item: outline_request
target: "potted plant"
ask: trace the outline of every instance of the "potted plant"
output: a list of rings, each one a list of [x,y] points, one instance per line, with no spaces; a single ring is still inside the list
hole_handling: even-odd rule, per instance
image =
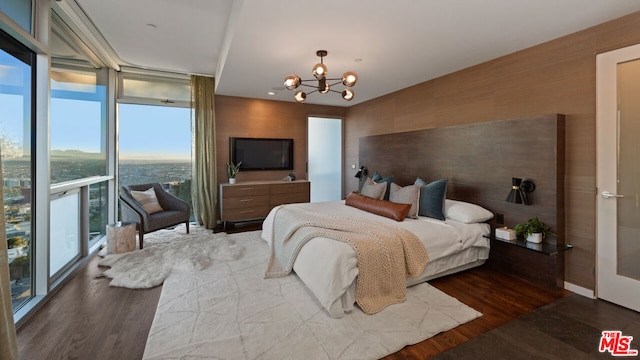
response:
[[[236,181],[236,176],[240,169],[240,164],[241,166],[242,162],[241,160],[239,163],[234,165],[233,162],[225,164],[229,181],[230,184],[234,184]]]
[[[543,238],[549,235],[551,236],[555,236],[548,225],[538,219],[538,217],[534,217],[529,219],[526,223],[522,224],[518,224],[515,226],[516,234],[518,235],[522,235],[527,241],[535,243],[541,243]]]

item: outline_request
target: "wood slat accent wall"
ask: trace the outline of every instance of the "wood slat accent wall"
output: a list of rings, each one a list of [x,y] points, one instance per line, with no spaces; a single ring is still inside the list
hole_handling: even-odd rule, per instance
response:
[[[345,122],[345,193],[357,188],[358,184],[349,165],[358,163],[359,137],[497,120],[521,118],[543,114],[565,114],[566,127],[565,226],[566,241],[574,245],[573,249],[566,253],[565,280],[588,289],[595,289],[595,187],[596,183],[595,118],[596,88],[595,80],[596,54],[635,44],[640,43],[640,16],[639,12],[463,70],[363,103],[349,107]],[[506,223],[513,224],[513,219],[506,218]]]
[[[229,137],[294,138],[294,169],[278,171],[241,171],[236,178],[238,182],[247,181],[280,180],[293,171],[298,179],[306,179],[307,145],[307,117],[311,116],[344,118],[346,108],[293,103],[291,102],[274,101],[224,96],[216,96],[215,104],[216,122],[216,144],[217,174],[219,182],[227,182],[225,164],[229,162]]]
[[[370,176],[376,170],[384,177],[393,175],[396,183],[402,186],[413,184],[417,176],[428,182],[443,178],[448,179],[447,198],[466,201],[481,205],[493,212],[503,214],[511,227],[536,215],[558,234],[557,243],[564,244],[564,124],[564,115],[548,115],[521,119],[495,121],[363,137],[359,141],[359,162],[368,168]],[[530,205],[513,204],[505,201],[512,187],[512,177],[532,180],[536,186],[535,191],[529,194]],[[553,243],[557,240],[551,238],[546,240]]]

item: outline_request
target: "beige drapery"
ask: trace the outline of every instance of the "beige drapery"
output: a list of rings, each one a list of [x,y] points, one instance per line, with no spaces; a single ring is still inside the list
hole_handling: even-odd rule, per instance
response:
[[[18,355],[15,325],[12,310],[10,280],[8,261],[8,246],[6,238],[5,215],[3,209],[0,212],[0,350],[0,360],[9,360],[18,359]],[[2,164],[0,160],[0,204],[4,204],[2,182]]]
[[[214,229],[217,223],[217,213],[216,209],[217,195],[217,181],[215,119],[214,99],[215,79],[210,77],[191,75],[191,111],[193,144],[192,155],[192,184],[191,191],[194,213],[196,221],[208,229]]]

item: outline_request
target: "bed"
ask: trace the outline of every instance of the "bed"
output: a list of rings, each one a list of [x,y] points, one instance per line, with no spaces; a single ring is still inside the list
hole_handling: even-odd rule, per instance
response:
[[[444,208],[446,216],[445,221],[423,216],[407,218],[400,222],[350,206],[346,206],[344,201],[282,205],[294,210],[311,211],[320,214],[331,214],[339,217],[360,219],[398,225],[416,235],[424,245],[428,253],[429,261],[423,272],[418,276],[407,280],[407,287],[435,278],[482,265],[489,256],[489,241],[490,225],[484,222],[494,215],[490,212],[476,205],[447,199]],[[356,255],[350,244],[321,237],[316,237],[309,240],[300,250],[293,265],[293,270],[332,318],[339,318],[354,309],[355,301],[356,278],[358,273]],[[279,210],[279,206],[271,211],[263,223],[262,238],[271,245],[274,231],[274,219]]]

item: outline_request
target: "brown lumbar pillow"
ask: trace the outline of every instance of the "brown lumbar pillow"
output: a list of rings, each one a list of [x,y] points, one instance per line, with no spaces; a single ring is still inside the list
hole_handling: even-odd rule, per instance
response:
[[[376,199],[366,196],[354,193],[351,193],[346,200],[346,205],[354,207],[371,213],[389,218],[398,221],[403,221],[407,215],[411,208],[411,204],[402,204],[389,201]]]

